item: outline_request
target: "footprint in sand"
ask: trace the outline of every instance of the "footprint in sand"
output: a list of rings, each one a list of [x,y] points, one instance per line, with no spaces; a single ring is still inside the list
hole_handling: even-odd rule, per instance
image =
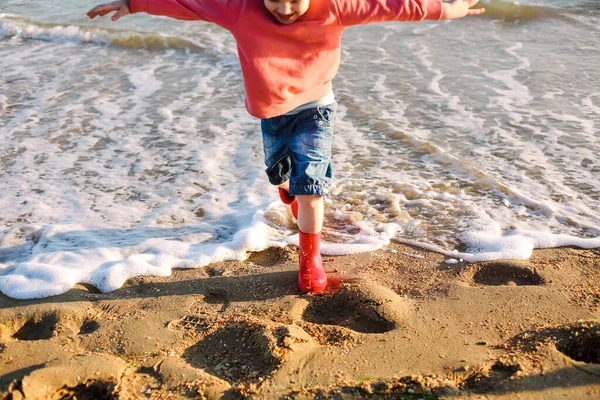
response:
[[[412,308],[411,303],[408,299],[402,298],[392,291],[382,286],[364,282],[356,284],[341,286],[337,292],[318,296],[312,296],[309,301],[305,298],[299,299],[291,308],[290,313],[293,319],[303,326],[319,343],[329,345],[346,345],[346,342],[359,342],[359,334],[380,334],[394,330],[410,312]]]
[[[579,361],[590,364],[595,364],[600,366],[600,324],[596,323],[589,323],[563,329],[563,337],[557,342],[556,346],[559,351],[575,361]]]
[[[126,362],[116,357],[95,355],[78,355],[49,362],[27,374],[18,386],[9,388],[9,392],[13,399],[18,398],[23,398],[35,400],[76,398],[83,399],[102,399],[115,398],[118,381],[127,367]]]
[[[32,341],[47,340],[57,336],[87,333],[91,333],[99,327],[98,323],[94,321],[85,321],[81,324],[81,319],[77,312],[74,314],[60,310],[56,311],[40,310],[36,310],[27,315],[22,315],[17,318],[7,318],[4,323],[8,330],[8,337],[22,341]],[[95,323],[96,327],[91,326]]]
[[[43,340],[52,338],[55,334],[59,320],[57,313],[50,313],[37,316],[33,316],[26,320],[24,324],[12,336],[12,337],[19,340],[28,341]]]
[[[207,318],[199,316],[184,316],[183,318],[169,322],[167,326],[169,329],[174,330],[188,331],[191,330],[203,331],[209,329],[212,324]]]
[[[265,327],[260,325],[236,324],[230,324],[210,334],[189,348],[184,352],[183,357],[192,366],[203,369],[230,382],[236,382],[242,380],[255,380],[269,375],[276,369],[282,361],[276,352],[275,345],[270,339]]]
[[[495,286],[524,286],[543,285],[546,283],[545,279],[534,270],[531,270],[516,263],[504,262],[493,262],[495,263],[484,264],[463,273],[464,278],[472,284]]]
[[[195,368],[201,369],[230,383],[245,382],[256,382],[261,381],[278,369],[294,353],[302,352],[315,346],[311,337],[299,327],[294,325],[286,325],[244,316],[236,317],[232,319],[217,319],[207,316],[193,316],[189,315],[168,324],[169,329],[189,331],[200,339],[184,351],[182,358],[190,365]]]
[[[593,321],[579,323],[524,332],[516,336],[512,340],[513,344],[528,352],[536,352],[540,344],[547,343],[551,343],[562,355],[566,357],[566,361],[578,369],[583,370],[593,375],[600,376],[600,323]]]

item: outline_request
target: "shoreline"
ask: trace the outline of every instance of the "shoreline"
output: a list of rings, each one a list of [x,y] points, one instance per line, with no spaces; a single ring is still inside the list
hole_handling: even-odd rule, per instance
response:
[[[536,250],[529,260],[447,264],[443,255],[393,242],[382,250],[347,256],[323,256],[334,291],[320,295],[298,295],[296,287],[296,247],[274,248],[251,254],[245,262],[219,262],[200,269],[176,270],[168,277],[139,277],[128,280],[121,289],[104,295],[88,285],[79,285],[63,295],[33,300],[15,300],[0,294],[0,396],[7,399],[76,397],[81,398],[243,398],[364,398],[372,395],[426,398],[561,398],[598,398],[600,390],[600,251],[571,248]]]

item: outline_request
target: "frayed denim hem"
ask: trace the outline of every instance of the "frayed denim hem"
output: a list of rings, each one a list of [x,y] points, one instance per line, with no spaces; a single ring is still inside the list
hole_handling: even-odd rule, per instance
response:
[[[290,195],[294,196],[299,195],[311,195],[326,196],[329,191],[328,187],[323,185],[290,185]]]

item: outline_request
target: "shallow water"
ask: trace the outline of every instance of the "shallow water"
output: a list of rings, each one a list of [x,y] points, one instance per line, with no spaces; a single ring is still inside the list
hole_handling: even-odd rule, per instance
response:
[[[107,19],[90,21],[85,15],[94,1],[28,2],[10,0],[0,3],[0,137],[0,179],[4,193],[0,198],[0,291],[12,297],[38,297],[62,293],[78,282],[90,283],[107,292],[117,289],[129,276],[170,274],[171,269],[198,267],[223,259],[244,259],[247,251],[297,242],[294,223],[265,178],[259,121],[246,114],[242,81],[234,41],[226,31],[206,23],[137,15],[112,23]],[[454,21],[381,24],[350,28],[344,33],[342,64],[334,85],[339,111],[334,150],[335,184],[327,201],[323,253],[344,254],[380,248],[392,238],[470,261],[504,258],[527,258],[534,247],[576,246],[600,248],[600,75],[599,5],[594,1],[486,1],[487,15]]]

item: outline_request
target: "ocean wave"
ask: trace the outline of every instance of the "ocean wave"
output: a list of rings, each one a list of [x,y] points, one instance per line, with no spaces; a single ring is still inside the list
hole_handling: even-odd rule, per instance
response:
[[[483,15],[489,18],[512,20],[532,20],[546,18],[565,18],[560,9],[537,5],[526,5],[506,0],[482,0],[476,8],[485,8],[487,11]]]
[[[41,40],[55,42],[64,42],[87,43],[124,47],[136,49],[141,48],[153,51],[158,51],[170,49],[181,50],[192,52],[205,52],[206,48],[202,45],[187,39],[167,36],[158,33],[154,33],[123,30],[62,24],[44,23],[9,14],[0,14],[0,38],[11,37],[17,37],[23,39]]]

